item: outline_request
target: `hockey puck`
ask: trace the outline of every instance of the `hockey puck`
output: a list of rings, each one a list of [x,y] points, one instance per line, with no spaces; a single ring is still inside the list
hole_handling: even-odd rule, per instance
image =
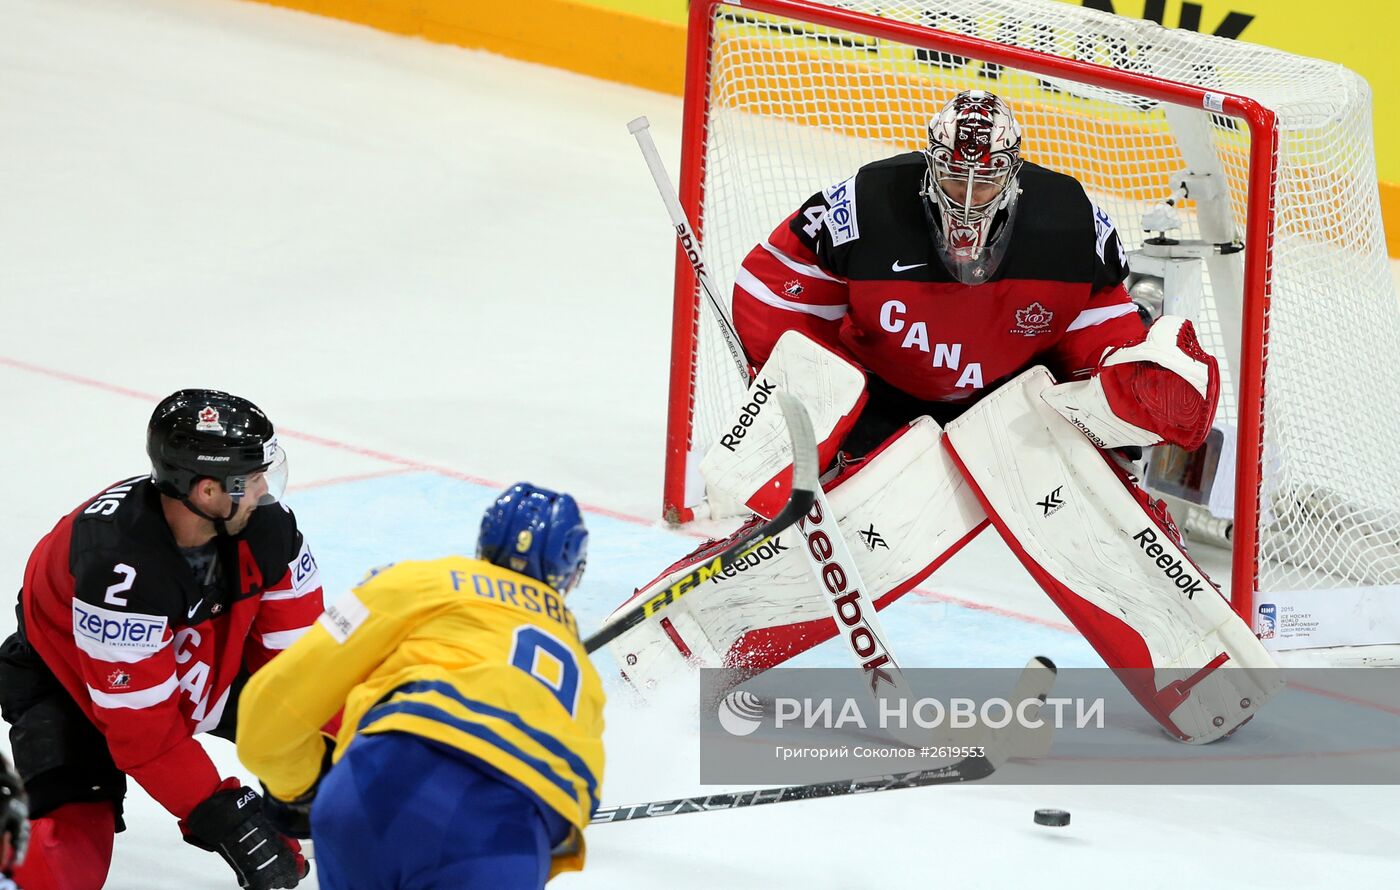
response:
[[[1070,824],[1070,813],[1064,810],[1054,809],[1037,809],[1034,814],[1034,820],[1036,824],[1048,826],[1062,827]]]

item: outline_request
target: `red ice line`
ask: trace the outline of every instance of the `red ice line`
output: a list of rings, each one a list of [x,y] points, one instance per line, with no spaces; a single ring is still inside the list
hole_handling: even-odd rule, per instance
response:
[[[356,445],[293,429],[279,426],[278,434],[289,438],[394,464],[399,469],[335,477],[292,487],[302,490],[387,476],[410,471],[423,471],[496,489],[504,487],[501,483],[450,468],[426,463],[375,449]],[[0,365],[97,390],[140,400],[149,404],[157,401],[162,397],[105,381],[39,365],[6,356],[0,356]],[[1067,624],[916,587],[913,591],[924,598],[985,612],[1073,634],[1074,629]],[[579,506],[588,512],[630,523],[650,527],[656,525],[654,521],[585,502]],[[681,532],[699,538],[707,537],[694,532]]]

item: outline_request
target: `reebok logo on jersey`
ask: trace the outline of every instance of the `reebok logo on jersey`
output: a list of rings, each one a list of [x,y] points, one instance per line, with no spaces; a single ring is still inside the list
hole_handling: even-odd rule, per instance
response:
[[[736,451],[740,442],[747,434],[748,428],[754,424],[762,410],[762,406],[769,401],[770,396],[776,389],[776,384],[760,377],[754,384],[751,398],[740,409],[740,419],[730,430],[721,437],[720,444],[732,452]]]
[[[1159,544],[1156,531],[1149,526],[1133,536],[1147,556],[1152,559],[1165,576],[1190,599],[1194,597],[1194,593],[1199,592],[1204,589],[1202,581],[1191,574],[1188,563],[1168,551]]]
[[[161,648],[168,620],[163,616],[118,612],[73,599],[72,604],[73,631],[75,641],[79,648],[93,658],[110,662],[130,663],[144,659]]]

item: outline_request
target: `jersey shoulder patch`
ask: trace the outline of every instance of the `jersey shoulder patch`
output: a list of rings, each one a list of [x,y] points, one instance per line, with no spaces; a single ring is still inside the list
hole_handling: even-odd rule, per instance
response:
[[[1106,265],[1110,264],[1116,259],[1118,266],[1127,269],[1127,258],[1120,238],[1116,236],[1116,231],[1113,223],[1107,212],[1094,203],[1092,206],[1096,236],[1096,249],[1099,260]],[[1116,254],[1106,257],[1104,252],[1111,238]]]
[[[369,617],[370,611],[355,589],[345,592],[328,605],[318,620],[337,643],[344,644],[348,639]]]
[[[128,663],[139,661],[159,651],[163,646],[169,621],[165,615],[114,611],[73,598],[72,603],[73,636],[77,647],[89,656],[102,661]]]
[[[829,207],[824,220],[834,247],[856,240],[860,237],[855,197],[856,176],[824,189],[823,194]]]

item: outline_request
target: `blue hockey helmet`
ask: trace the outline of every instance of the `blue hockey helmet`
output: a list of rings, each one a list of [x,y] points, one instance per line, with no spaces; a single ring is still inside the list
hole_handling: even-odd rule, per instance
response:
[[[574,588],[582,577],[586,559],[588,533],[574,497],[522,482],[516,484],[500,495],[484,514],[478,542],[477,557],[544,582],[562,594]]]

